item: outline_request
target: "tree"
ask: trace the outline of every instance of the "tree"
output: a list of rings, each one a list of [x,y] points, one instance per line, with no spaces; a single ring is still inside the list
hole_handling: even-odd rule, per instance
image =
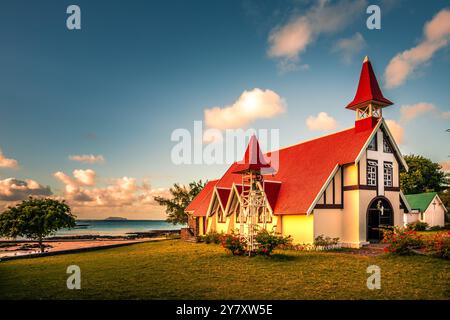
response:
[[[446,182],[445,175],[441,168],[441,166],[437,163],[432,162],[431,160],[419,155],[406,155],[404,158],[410,170],[407,172],[403,170],[400,174],[400,184],[401,188],[405,194],[409,194],[433,191],[440,192],[443,188],[443,186]]]
[[[197,182],[196,181],[189,183],[188,187],[175,183],[169,191],[172,197],[171,198],[153,197],[158,204],[166,207],[167,218],[166,221],[175,225],[178,224],[186,224],[188,221],[188,216],[185,212],[185,209],[189,204],[197,195],[203,188],[206,185],[201,180]]]
[[[0,236],[15,238],[19,236],[31,239],[38,240],[41,252],[44,252],[43,239],[47,236],[52,234],[62,228],[70,228],[75,226],[75,218],[71,213],[71,209],[64,201],[60,201],[48,198],[35,198],[31,197],[27,200],[25,200],[13,207],[8,207],[0,216]]]

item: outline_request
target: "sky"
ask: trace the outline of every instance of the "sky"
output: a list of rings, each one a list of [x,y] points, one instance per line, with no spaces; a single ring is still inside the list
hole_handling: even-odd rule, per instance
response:
[[[403,154],[420,154],[450,168],[450,94],[449,85],[450,63],[450,7],[447,1],[366,1],[248,0],[208,1],[204,0],[154,1],[38,1],[3,0],[0,7],[0,209],[32,195],[50,196],[68,200],[78,218],[102,218],[119,215],[131,219],[163,219],[165,211],[154,202],[153,196],[167,196],[169,187],[174,183],[186,184],[194,180],[219,178],[227,168],[227,164],[178,164],[173,162],[172,151],[177,142],[170,139],[176,129],[194,130],[194,121],[202,121],[204,128],[223,132],[227,129],[279,129],[279,146],[285,146],[353,126],[355,118],[354,112],[344,108],[354,97],[364,55],[369,56],[385,96],[396,104],[384,109],[383,114]],[[81,12],[81,30],[67,29],[67,6],[77,4]],[[380,6],[381,29],[368,29],[366,22],[370,15],[365,11],[372,3]]]

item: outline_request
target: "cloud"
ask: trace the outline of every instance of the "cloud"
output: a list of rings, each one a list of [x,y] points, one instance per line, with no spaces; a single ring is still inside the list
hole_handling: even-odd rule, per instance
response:
[[[426,23],[423,33],[424,33],[423,39],[417,46],[399,53],[391,59],[385,71],[385,77],[386,87],[391,88],[397,87],[403,84],[412,73],[419,67],[430,60],[436,51],[448,45],[450,41],[450,9],[443,9],[434,16],[432,20]]]
[[[269,57],[279,59],[279,67],[282,68],[289,66],[291,70],[296,69],[291,66],[294,66],[300,61],[300,55],[305,52],[309,45],[322,34],[330,34],[338,32],[347,27],[354,19],[349,18],[361,14],[367,5],[367,0],[361,0],[354,1],[346,0],[341,0],[331,4],[327,1],[319,1],[303,15],[298,15],[291,18],[286,24],[278,26],[271,30],[268,37],[269,47],[267,53]]]
[[[306,120],[306,124],[309,130],[314,131],[326,131],[334,129],[337,127],[337,122],[334,118],[330,116],[325,112],[321,112],[316,116],[309,116]]]
[[[94,182],[95,172],[86,172],[90,170],[74,170],[74,179],[62,172],[57,172],[53,175],[65,185],[64,197],[69,201],[71,205],[78,207],[127,207],[140,208],[143,206],[158,206],[152,197],[160,195],[164,196],[168,195],[167,189],[152,189],[148,183],[144,181],[141,185],[137,183],[137,179],[129,177],[125,177],[114,179],[104,187],[95,187]]]
[[[450,119],[450,111],[445,111],[441,113],[441,117],[444,119]]]
[[[401,117],[400,121],[403,122],[408,122],[421,115],[425,113],[432,112],[436,110],[436,108],[433,104],[424,102],[423,102],[411,105],[405,105],[401,106],[400,111]]]
[[[60,171],[53,173],[55,177],[66,185],[66,190],[74,190],[81,186],[92,186],[95,184],[96,172],[91,169],[84,170],[80,169],[73,170],[74,179],[64,173]]]
[[[80,169],[72,171],[75,178],[79,183],[83,185],[90,186],[94,185],[95,183],[96,174],[94,170],[90,169],[84,170]]]
[[[450,118],[450,111],[440,111],[434,104],[425,102],[415,103],[417,104],[408,105],[404,105],[400,107],[400,113],[401,115],[400,122],[405,124],[418,117],[425,114],[430,113],[442,119],[446,119]]]
[[[31,179],[21,180],[14,178],[8,178],[0,181],[0,201],[17,201],[25,199],[29,196],[48,196],[52,194],[50,187],[44,187],[37,182]]]
[[[332,51],[340,54],[343,62],[349,64],[353,60],[355,56],[363,50],[366,46],[366,42],[360,32],[356,32],[352,37],[348,38],[344,38],[337,41],[333,47]]]
[[[277,116],[285,111],[285,100],[272,90],[263,90],[256,88],[249,91],[244,91],[238,99],[231,105],[223,107],[215,107],[204,110],[205,122],[208,128],[225,129],[232,129],[245,127],[259,118],[271,118]]]
[[[18,164],[17,160],[9,158],[6,158],[3,154],[2,150],[0,148],[0,168],[17,168],[18,166]]]
[[[101,155],[85,154],[83,155],[71,155],[69,156],[69,160],[85,163],[93,164],[96,163],[103,163],[105,160],[103,156]]]
[[[393,136],[397,144],[403,144],[404,142],[404,129],[400,124],[393,120],[388,119],[384,121],[386,122],[386,124]]]
[[[450,172],[450,161],[445,161],[447,162],[441,162],[440,165],[442,167],[442,171],[446,172]]]

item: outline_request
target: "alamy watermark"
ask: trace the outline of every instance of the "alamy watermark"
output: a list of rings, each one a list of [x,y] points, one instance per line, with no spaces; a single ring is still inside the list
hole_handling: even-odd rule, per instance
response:
[[[67,278],[66,284],[68,289],[71,290],[77,289],[77,290],[81,289],[81,270],[79,266],[75,265],[71,265],[67,267],[66,273],[71,275]]]
[[[66,13],[70,15],[67,17],[66,22],[67,29],[72,30],[80,30],[81,28],[81,10],[79,6],[77,5],[69,5],[66,10]]]
[[[271,165],[271,171],[277,171],[279,166],[278,155],[278,151],[266,153],[268,151],[279,149],[280,141],[279,129],[249,129],[245,130],[241,129],[227,129],[223,131],[211,128],[203,130],[203,121],[194,121],[193,131],[183,128],[175,129],[171,135],[171,141],[176,143],[171,150],[171,159],[172,163],[177,165],[188,164],[204,164],[208,165],[219,164],[231,164],[235,162],[241,163],[248,144],[252,136],[255,135],[259,142],[260,150],[265,153],[263,161]],[[252,163],[262,160],[257,155],[256,144],[253,144],[250,153],[252,156],[245,161]]]
[[[371,265],[367,268],[366,272],[371,275],[367,278],[366,284],[368,289],[370,290],[381,289],[381,269],[379,266],[375,265]]]

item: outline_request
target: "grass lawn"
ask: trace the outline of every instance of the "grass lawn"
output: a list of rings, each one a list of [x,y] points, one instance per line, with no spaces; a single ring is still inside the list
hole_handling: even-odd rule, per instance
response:
[[[399,257],[382,255],[378,256],[364,256],[345,253],[283,251],[271,258],[257,257],[234,257],[226,254],[222,246],[181,242],[180,239],[160,242],[136,244],[124,247],[74,254],[0,262],[0,299],[274,299],[450,299],[450,263],[444,260],[422,256]],[[66,286],[66,267],[73,264],[81,268],[81,290],[68,290]],[[366,286],[366,267],[374,264],[381,268],[381,290],[369,290]]]

